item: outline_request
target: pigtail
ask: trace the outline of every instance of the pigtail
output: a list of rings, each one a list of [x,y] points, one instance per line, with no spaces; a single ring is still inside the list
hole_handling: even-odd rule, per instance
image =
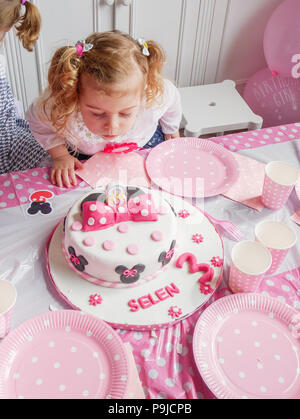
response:
[[[49,94],[42,104],[44,113],[52,124],[56,127],[57,133],[63,136],[67,129],[67,122],[73,112],[77,109],[78,101],[79,75],[81,61],[77,54],[75,47],[62,47],[57,50],[52,59],[48,74]]]
[[[154,102],[159,102],[160,98],[162,98],[164,87],[163,79],[162,74],[163,67],[165,63],[165,56],[164,52],[160,46],[154,41],[147,41],[149,56],[147,56],[148,66],[149,67],[148,72],[147,80],[146,89],[145,93],[147,102],[151,104]]]
[[[32,51],[38,39],[41,27],[41,17],[38,9],[32,2],[28,1],[24,5],[26,9],[24,14],[18,21],[18,26],[16,26],[17,34],[18,37],[22,43],[23,47],[29,51]]]

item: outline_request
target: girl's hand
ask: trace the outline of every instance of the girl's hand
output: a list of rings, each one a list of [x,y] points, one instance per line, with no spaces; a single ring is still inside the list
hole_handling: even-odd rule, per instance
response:
[[[75,170],[83,168],[83,164],[79,160],[72,156],[69,153],[53,158],[53,162],[51,174],[51,180],[52,184],[56,185],[62,188],[64,184],[68,188],[72,186],[76,186],[77,184]]]
[[[170,134],[164,134],[165,140],[167,140],[175,138],[179,138],[180,136],[180,134],[178,130],[176,133]]]

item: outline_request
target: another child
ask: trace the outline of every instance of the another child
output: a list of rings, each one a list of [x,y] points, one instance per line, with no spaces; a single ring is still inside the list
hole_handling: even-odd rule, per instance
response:
[[[46,154],[42,147],[36,142],[29,128],[28,124],[18,113],[16,102],[6,77],[6,68],[4,56],[0,55],[0,174],[37,167],[41,161],[45,158]],[[28,1],[22,0],[5,0],[0,0],[0,44],[6,34],[14,25],[17,31],[17,35],[28,52],[32,50],[39,36],[41,19],[37,7]]]
[[[161,74],[164,62],[164,53],[154,41],[135,40],[128,35],[117,31],[95,33],[73,46],[62,47],[54,54],[48,74],[49,87],[40,99],[31,106],[27,114],[27,118],[36,139],[53,158],[51,179],[54,185],[69,187],[76,184],[75,169],[83,167],[78,152],[90,156],[110,146],[114,148],[130,143],[133,148],[152,147],[165,139],[178,137],[182,113],[179,92],[171,82],[162,78]]]

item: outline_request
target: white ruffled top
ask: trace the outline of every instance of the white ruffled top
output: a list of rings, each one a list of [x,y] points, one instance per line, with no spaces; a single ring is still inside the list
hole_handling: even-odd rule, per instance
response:
[[[134,142],[140,147],[144,146],[152,137],[160,123],[163,133],[168,134],[176,133],[179,128],[182,116],[182,111],[180,95],[178,90],[171,81],[164,79],[164,92],[161,104],[150,108],[141,107],[133,127],[129,130],[125,136],[119,136],[108,144],[121,144],[125,142]],[[75,146],[79,152],[89,155],[92,155],[104,149],[108,142],[101,137],[89,131],[84,122],[80,111],[76,112],[70,119],[68,125],[68,129],[72,134],[72,136],[67,136],[65,139],[57,136],[55,128],[50,122],[40,119],[37,107],[37,101],[30,106],[26,114],[26,118],[36,139],[46,151],[62,144],[67,144],[71,146]]]

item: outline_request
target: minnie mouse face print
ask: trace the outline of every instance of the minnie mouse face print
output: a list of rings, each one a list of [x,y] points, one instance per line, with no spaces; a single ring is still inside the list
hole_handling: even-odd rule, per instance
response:
[[[36,191],[30,195],[29,199],[30,199],[31,203],[30,207],[27,210],[27,214],[33,216],[38,214],[47,215],[51,213],[52,211],[52,207],[50,202],[48,202],[48,199],[50,199],[55,195],[51,192],[46,190],[42,190],[40,191]]]

